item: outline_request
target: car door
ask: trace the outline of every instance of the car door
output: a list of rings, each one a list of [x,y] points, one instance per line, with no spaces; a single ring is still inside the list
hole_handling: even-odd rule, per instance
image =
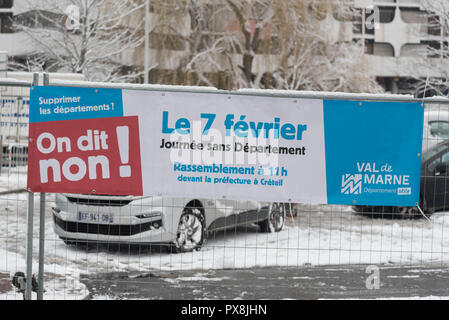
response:
[[[238,218],[238,213],[242,210],[236,206],[236,201],[224,199],[218,199],[216,200],[209,200],[206,202],[210,207],[209,214],[208,218],[210,223],[209,230],[215,230],[224,229],[229,226],[237,224]]]
[[[423,195],[427,202],[427,206],[436,210],[443,210],[449,208],[449,150],[446,150],[429,160],[425,165],[424,186]]]
[[[262,219],[258,216],[262,214],[258,210],[261,206],[258,202],[221,199],[222,200],[213,200],[214,205],[214,209],[212,213],[211,223],[208,230],[215,230],[224,229],[233,226],[240,225],[244,224],[248,222],[252,222],[261,220]]]

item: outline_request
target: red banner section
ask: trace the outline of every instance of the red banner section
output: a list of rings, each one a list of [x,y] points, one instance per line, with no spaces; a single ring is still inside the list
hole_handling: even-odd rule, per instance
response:
[[[76,193],[85,193],[111,195],[142,195],[142,176],[138,116],[110,118],[75,120],[34,123],[30,124],[29,160],[28,177],[28,188],[33,192]]]

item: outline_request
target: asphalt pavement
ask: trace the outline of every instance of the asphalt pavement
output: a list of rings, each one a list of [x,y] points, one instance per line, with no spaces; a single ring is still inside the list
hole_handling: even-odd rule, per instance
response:
[[[87,287],[90,293],[87,299],[185,299],[189,300],[204,299],[298,299],[303,300],[326,299],[349,299],[420,298],[449,299],[449,264],[440,263],[436,265],[401,266],[393,265],[370,266],[366,265],[332,266],[307,266],[296,268],[274,267],[264,268],[213,270],[171,271],[167,272],[157,271],[146,273],[114,273],[90,275],[84,275],[81,280]]]

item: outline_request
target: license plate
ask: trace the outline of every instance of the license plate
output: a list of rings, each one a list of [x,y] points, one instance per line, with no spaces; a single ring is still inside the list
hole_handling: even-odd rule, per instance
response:
[[[101,213],[78,212],[78,221],[92,222],[99,223],[113,223],[114,221],[113,215],[109,214]]]

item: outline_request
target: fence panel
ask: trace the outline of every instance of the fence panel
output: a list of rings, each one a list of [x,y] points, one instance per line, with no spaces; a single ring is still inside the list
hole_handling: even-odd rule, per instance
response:
[[[202,202],[188,198],[147,197],[48,194],[41,200],[38,193],[34,196],[33,245],[32,267],[37,279],[39,256],[39,209],[45,208],[44,299],[248,299],[383,298],[392,297],[415,298],[439,298],[449,296],[446,271],[449,259],[449,203],[447,197],[445,165],[449,160],[449,145],[434,148],[436,144],[449,139],[449,103],[443,99],[427,99],[425,109],[421,182],[422,196],[421,207],[403,208],[336,205],[315,205],[304,203],[280,203],[276,206],[247,200],[209,199]],[[1,132],[4,152],[0,180],[0,299],[23,299],[23,294],[14,287],[12,281],[17,272],[26,273],[28,196],[26,190],[29,99],[29,87],[12,86],[0,92],[2,104]],[[175,235],[168,226],[175,226],[177,239],[189,239],[192,245],[202,243],[201,250],[178,251],[176,247],[166,245]],[[215,230],[203,238],[197,232],[207,209],[207,219],[215,220]],[[285,224],[280,232],[269,232],[280,220],[268,224],[264,217],[271,208]],[[335,98],[375,101],[393,99],[388,97],[329,95]],[[129,86],[140,90],[174,90],[162,87]],[[65,82],[69,85],[101,87],[103,85]],[[411,98],[397,97],[401,101],[420,101]],[[116,87],[105,83],[104,87]]]
[[[28,83],[7,83],[11,85],[0,85],[0,152],[0,219],[1,223],[0,248],[0,293],[1,299],[23,299],[22,293],[16,293],[11,280],[16,272],[25,272],[26,259],[27,203],[26,185],[27,175],[28,140],[29,97],[30,91]]]

